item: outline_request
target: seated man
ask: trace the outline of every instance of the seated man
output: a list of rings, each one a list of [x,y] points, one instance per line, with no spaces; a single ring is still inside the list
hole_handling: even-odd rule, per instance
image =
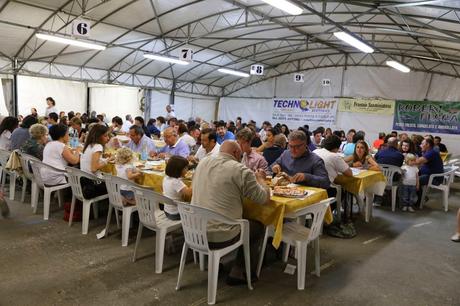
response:
[[[130,148],[133,152],[138,153],[142,153],[142,149],[146,148],[148,153],[152,154],[156,152],[156,149],[155,144],[152,139],[145,136],[142,128],[138,126],[134,125],[132,125],[129,129],[128,135],[131,140],[126,144],[126,147]]]
[[[219,152],[220,146],[217,142],[217,137],[216,132],[212,129],[208,128],[202,130],[200,135],[201,141],[201,145],[194,156],[189,156],[189,161],[197,162],[201,160],[207,156],[217,156]]]
[[[235,135],[231,132],[227,130],[226,124],[225,122],[221,120],[222,121],[218,121],[216,125],[217,137],[217,142],[218,144],[222,144],[225,140],[235,140]]]
[[[192,184],[193,194],[190,204],[210,209],[233,219],[239,219],[243,217],[243,204],[242,199],[246,198],[258,204],[267,204],[270,199],[270,190],[265,182],[265,173],[261,171],[253,172],[241,163],[242,152],[238,144],[233,141],[225,141],[220,148],[220,152],[217,157],[207,157],[201,160],[195,172]],[[214,222],[208,225],[208,238],[210,248],[223,248],[232,244],[238,240],[240,235],[240,227],[236,225],[228,225]],[[261,240],[263,236],[263,225],[255,221],[250,220],[250,241],[251,269],[255,271],[257,264],[258,254]],[[228,284],[237,284],[244,283],[243,269],[244,265],[243,253],[241,248],[227,280]]]
[[[384,132],[380,132],[378,135],[378,139],[374,141],[372,146],[374,150],[379,150],[381,145],[384,143],[385,136],[386,136]]]
[[[237,141],[240,146],[243,153],[242,163],[251,170],[255,171],[261,169],[265,171],[268,170],[268,164],[264,157],[256,152],[251,146],[251,143],[256,134],[250,129],[246,127],[240,130],[236,135]]]
[[[398,149],[398,141],[396,137],[390,137],[387,142],[387,144],[386,148],[378,151],[375,156],[375,159],[378,164],[383,164],[392,165],[397,167],[401,167],[403,164],[404,160],[404,156]]]
[[[159,152],[159,157],[162,158],[168,157],[172,155],[178,155],[187,158],[190,153],[190,148],[183,140],[179,139],[177,132],[173,127],[169,127],[164,130],[163,137],[164,135],[164,141],[166,144]]]
[[[324,140],[322,149],[317,149],[313,152],[321,158],[324,162],[329,178],[330,182],[334,182],[335,178],[341,173],[346,176],[353,176],[352,171],[348,165],[341,156],[337,154],[341,144],[341,140],[337,136],[333,135],[328,137]],[[336,194],[336,189],[331,187],[327,189],[329,197],[334,197]]]
[[[434,141],[435,147],[436,147],[440,150],[438,151],[442,153],[447,153],[448,151],[446,146],[444,145],[446,144],[441,143],[441,137],[437,136],[434,137]]]
[[[290,133],[289,136],[288,146],[289,150],[284,151],[282,155],[275,161],[272,167],[273,173],[277,173],[284,172],[288,174],[292,183],[299,183],[308,186],[317,187],[326,189],[330,187],[330,181],[323,160],[317,155],[311,153],[307,147],[307,135],[302,131],[297,130]]]
[[[277,160],[285,150],[286,146],[286,139],[285,135],[277,134],[279,135],[274,136],[273,144],[274,145],[263,150],[263,155],[269,166]]]

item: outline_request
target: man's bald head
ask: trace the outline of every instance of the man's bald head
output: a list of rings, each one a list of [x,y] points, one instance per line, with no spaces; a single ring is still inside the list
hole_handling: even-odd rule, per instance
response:
[[[387,140],[389,141],[387,142],[389,147],[392,147],[397,148],[398,146],[398,139],[395,137],[391,137]]]
[[[237,161],[241,161],[242,153],[241,149],[239,145],[236,141],[231,140],[227,140],[223,142],[220,147],[220,152],[223,153],[228,154],[234,157]]]

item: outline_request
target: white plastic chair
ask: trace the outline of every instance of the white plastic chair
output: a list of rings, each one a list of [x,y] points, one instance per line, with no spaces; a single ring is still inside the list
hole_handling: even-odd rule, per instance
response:
[[[307,228],[304,224],[300,224],[293,222],[288,222],[283,225],[282,242],[290,246],[296,246],[297,268],[297,286],[298,290],[304,290],[305,286],[307,252],[307,245],[313,240],[315,244],[315,271],[317,276],[320,277],[320,258],[319,239],[325,214],[329,206],[336,198],[329,198],[318,203],[296,211],[297,216],[312,215],[312,220],[311,227]],[[257,274],[259,277],[260,274],[268,238],[274,236],[274,230],[273,226],[267,226],[266,229],[261,252],[257,268]]]
[[[180,284],[184,270],[187,253],[189,248],[204,255],[208,255],[208,295],[207,293],[208,304],[215,304],[216,300],[217,285],[220,259],[227,254],[243,245],[248,289],[252,290],[250,262],[249,235],[249,221],[242,219],[232,219],[207,209],[183,203],[176,202],[178,207],[181,218],[185,241],[183,246],[176,290],[180,290]],[[207,233],[207,225],[209,220],[231,225],[241,225],[240,240],[229,246],[221,249],[209,249]]]
[[[23,188],[22,192],[25,198],[26,179],[24,176],[19,174],[15,171],[8,170],[6,169],[6,165],[10,157],[12,152],[6,150],[0,149],[0,164],[1,184],[2,188],[6,182],[6,175],[7,173],[10,177],[9,192],[9,199],[14,201],[15,197],[16,180],[19,175],[22,178],[23,182]]]
[[[27,180],[31,180],[31,199],[33,199],[36,192],[38,192],[38,186],[35,180],[33,173],[30,168],[30,160],[40,160],[35,157],[18,151],[20,158],[22,170],[25,178],[24,183],[25,184],[23,188],[21,199],[21,202],[24,202],[25,198]],[[33,201],[31,201],[31,205],[33,209]]]
[[[397,195],[398,183],[393,180],[396,173],[398,173],[402,176],[402,172],[401,168],[396,166],[384,164],[379,164],[384,176],[386,177],[386,188],[387,190],[391,190],[392,205],[392,209],[393,213],[395,211]]]
[[[122,246],[127,246],[128,244],[129,232],[131,220],[131,216],[133,212],[137,211],[137,207],[135,205],[127,206],[123,206],[123,198],[120,193],[120,186],[129,187],[134,187],[137,185],[132,182],[112,175],[105,174],[104,177],[108,193],[109,199],[109,207],[105,231],[105,236],[108,236],[109,227],[111,219],[112,211],[115,210],[116,217],[118,215],[118,211],[122,211]]]
[[[444,173],[430,175],[428,183],[423,189],[422,197],[420,205],[422,209],[425,202],[425,198],[430,188],[436,189],[442,191],[443,195],[442,200],[445,212],[449,211],[448,210],[448,200],[450,188],[450,184],[453,182],[453,178],[458,167],[444,167]],[[438,177],[442,178],[441,184],[437,185],[433,185],[433,180]]]
[[[44,191],[44,220],[48,220],[49,216],[49,213],[51,197],[52,192],[57,191],[58,193],[58,199],[59,207],[62,207],[63,198],[60,190],[70,187],[70,184],[68,183],[52,186],[45,185],[43,181],[42,173],[41,173],[43,169],[48,169],[57,172],[62,172],[63,174],[67,173],[63,170],[57,169],[38,160],[30,160],[31,165],[37,186]],[[38,204],[39,193],[37,189],[37,192],[33,195],[32,202],[33,212],[35,213],[37,212]]]
[[[66,171],[68,176],[68,180],[70,184],[72,191],[72,198],[70,214],[69,219],[69,227],[72,225],[74,209],[75,209],[75,204],[77,199],[83,203],[82,226],[82,234],[85,235],[88,233],[89,222],[91,205],[93,205],[93,210],[94,218],[97,219],[98,217],[98,211],[97,202],[101,201],[108,198],[108,194],[102,195],[89,199],[85,199],[83,195],[81,183],[81,178],[86,178],[93,181],[97,181],[101,182],[103,180],[96,176],[88,173],[79,169],[72,167],[66,167]]]
[[[133,187],[137,207],[140,221],[136,241],[133,257],[133,262],[136,262],[137,249],[142,235],[143,227],[145,227],[156,232],[155,257],[155,273],[161,274],[162,272],[164,253],[166,234],[175,230],[180,229],[181,225],[181,221],[177,221],[169,220],[164,213],[159,208],[160,203],[175,205],[174,201],[167,197],[153,191],[137,187]]]

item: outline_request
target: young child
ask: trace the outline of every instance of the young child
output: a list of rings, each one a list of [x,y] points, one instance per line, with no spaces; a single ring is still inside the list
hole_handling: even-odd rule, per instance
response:
[[[132,164],[133,158],[133,152],[128,147],[123,147],[117,150],[116,159],[116,166],[117,176],[121,178],[133,181],[142,175],[140,171],[134,167],[133,162]],[[122,185],[120,188],[120,193],[126,202],[127,205],[135,205],[134,192],[127,186]]]
[[[176,155],[172,155],[169,159],[167,163],[165,171],[166,175],[163,180],[163,191],[164,195],[174,200],[181,201],[190,201],[192,194],[192,188],[185,185],[181,178],[183,178],[187,172],[188,168],[188,161],[186,158]],[[180,220],[180,216],[178,210],[176,206],[164,204],[164,211],[167,218],[171,220]]]
[[[405,164],[401,168],[403,172],[402,186],[399,187],[400,193],[400,198],[403,206],[401,211],[415,212],[413,206],[417,201],[417,191],[419,188],[419,176],[418,174],[419,170],[415,163],[416,157],[414,154],[408,153],[405,158]]]

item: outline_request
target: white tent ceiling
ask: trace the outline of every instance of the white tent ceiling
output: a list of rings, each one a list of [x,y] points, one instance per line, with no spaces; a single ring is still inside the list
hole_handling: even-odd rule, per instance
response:
[[[308,1],[290,0],[304,9],[300,16],[291,16],[258,0],[0,0],[0,73],[13,73],[79,80],[165,89],[219,96],[229,94],[272,77],[323,67],[364,66],[384,66],[387,59],[393,58],[416,70],[460,78],[460,1],[324,1]],[[103,52],[38,40],[34,34],[39,32],[71,34],[71,22],[79,17],[92,21],[91,40],[108,46]],[[194,63],[187,66],[171,65],[145,59],[142,54],[153,52],[178,57],[179,48],[187,45],[195,51]],[[333,32],[343,30],[353,32],[375,48],[374,54],[360,53],[335,38]],[[265,65],[265,75],[241,79],[216,72],[221,67],[247,71],[255,63]],[[417,2],[419,6],[404,6],[400,4]]]

